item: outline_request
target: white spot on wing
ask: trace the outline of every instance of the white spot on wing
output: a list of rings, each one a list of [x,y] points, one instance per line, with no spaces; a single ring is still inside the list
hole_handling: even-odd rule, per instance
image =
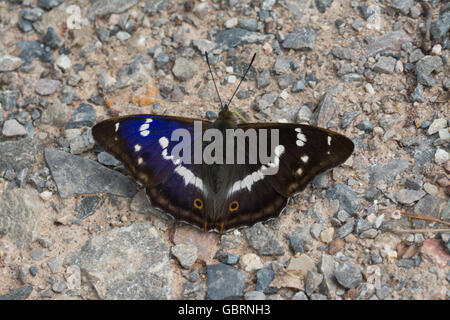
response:
[[[150,131],[149,130],[145,130],[140,132],[141,136],[145,137],[149,135],[150,133]]]
[[[297,146],[301,147],[305,144],[307,140],[305,135],[302,132],[301,134],[301,130],[299,131],[297,131],[297,129],[300,129],[298,128],[295,130],[298,132],[297,135],[297,140],[296,142]]]
[[[303,173],[303,169],[302,168],[298,168],[296,171],[296,175],[301,176]]]
[[[139,131],[143,131],[148,129],[150,126],[148,123],[145,123],[141,125],[139,129]]]
[[[305,155],[301,157],[301,160],[305,163],[307,163],[309,159],[310,158],[306,155]]]
[[[118,132],[120,124],[118,121],[116,124],[115,122],[115,132]]]
[[[154,119],[148,118],[146,119],[146,123],[151,123],[153,120]]]
[[[166,149],[167,148],[169,144],[169,140],[165,137],[161,137],[158,141],[160,145],[163,149]]]
[[[143,162],[143,158],[141,157],[139,157],[137,163],[138,161],[138,165],[141,165]]]
[[[142,148],[139,144],[136,144],[134,147],[135,152],[139,152]]]
[[[330,147],[331,145],[332,137],[330,136],[327,137],[327,142]]]

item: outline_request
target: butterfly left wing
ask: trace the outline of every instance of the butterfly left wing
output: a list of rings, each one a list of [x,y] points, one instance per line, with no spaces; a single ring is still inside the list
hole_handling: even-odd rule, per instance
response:
[[[122,161],[131,174],[146,187],[146,191],[153,205],[173,215],[176,219],[194,224],[201,227],[208,221],[207,217],[211,215],[212,205],[207,199],[211,182],[204,178],[206,175],[204,166],[193,164],[194,140],[194,119],[178,117],[162,116],[144,114],[119,117],[106,120],[95,125],[92,130],[94,138],[103,149]],[[186,163],[185,154],[180,158],[175,158],[172,154],[173,149],[178,143],[188,144],[190,151],[191,160]],[[171,138],[176,129],[185,129],[189,134],[189,139],[178,142]],[[211,125],[208,121],[197,120],[202,122],[202,128],[207,128]]]
[[[257,129],[278,130],[279,139],[277,143],[268,147],[272,155],[270,162],[265,164],[260,163],[253,165],[239,165],[235,167],[234,173],[225,184],[220,196],[224,204],[216,214],[216,225],[223,225],[222,230],[240,226],[250,225],[258,221],[263,221],[278,216],[285,206],[288,198],[302,191],[315,176],[342,163],[352,154],[354,146],[351,140],[340,134],[332,131],[312,126],[296,124],[266,123],[251,123],[238,125],[244,132],[250,129]],[[268,139],[270,143],[270,133]]]

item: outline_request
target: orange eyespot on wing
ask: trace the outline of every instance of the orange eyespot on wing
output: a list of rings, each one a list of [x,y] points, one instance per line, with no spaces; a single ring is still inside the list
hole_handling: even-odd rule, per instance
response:
[[[197,198],[193,201],[193,203],[195,208],[199,209],[199,210],[203,209],[203,201],[201,199]]]
[[[228,208],[230,212],[234,212],[238,210],[239,209],[239,205],[238,201],[232,201],[231,203],[230,201],[229,207],[230,208]]]

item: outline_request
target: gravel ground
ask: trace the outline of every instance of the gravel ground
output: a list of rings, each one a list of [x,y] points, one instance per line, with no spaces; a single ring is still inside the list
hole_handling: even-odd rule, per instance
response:
[[[333,0],[273,0],[255,1],[113,0],[12,0],[0,2],[0,299],[259,299],[449,299],[450,264],[449,55],[450,1],[382,0],[355,1]],[[203,233],[188,225],[177,223],[150,206],[141,187],[127,174],[120,162],[96,146],[90,131],[95,122],[114,116],[138,113],[151,113],[213,119],[217,116],[218,104],[203,53],[210,52],[210,61],[217,74],[222,97],[230,96],[254,52],[256,59],[232,106],[251,121],[283,121],[314,124],[345,134],[355,142],[355,153],[342,165],[316,178],[305,191],[290,201],[286,211],[279,218],[225,234]],[[401,211],[429,216],[433,221],[407,218]]]

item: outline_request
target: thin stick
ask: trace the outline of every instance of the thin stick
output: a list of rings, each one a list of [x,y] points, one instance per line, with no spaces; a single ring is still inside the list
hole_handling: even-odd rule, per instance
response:
[[[439,232],[446,233],[450,232],[450,229],[393,229],[395,230],[390,230],[391,232],[398,233],[425,233],[430,232],[435,233]]]
[[[450,223],[439,219],[423,215],[419,214],[406,212],[404,211],[400,211],[401,214],[406,216],[409,218],[411,218],[423,220],[434,222],[450,226]]]
[[[254,53],[254,54],[249,65],[247,69],[243,75],[238,85],[233,94],[229,100],[227,104],[228,108],[232,100],[239,88],[242,82],[246,76],[250,68],[253,63],[256,56],[256,53]]]
[[[217,87],[216,84],[214,77],[209,61],[208,56],[208,54],[205,50],[205,54],[208,67],[212,77],[215,89],[219,99],[221,105],[221,109],[223,109],[223,104]]]

